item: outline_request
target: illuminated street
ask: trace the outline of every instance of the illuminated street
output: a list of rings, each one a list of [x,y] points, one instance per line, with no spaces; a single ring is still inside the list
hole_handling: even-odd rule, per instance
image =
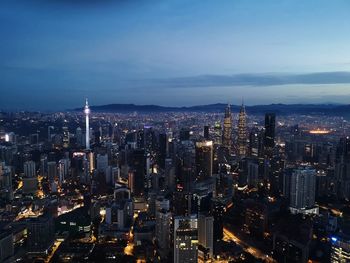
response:
[[[54,244],[51,249],[53,250],[49,253],[49,254],[45,260],[45,263],[50,263],[52,258],[53,257],[55,253],[58,249],[62,242],[63,241],[56,240],[54,243]]]
[[[264,260],[269,263],[276,263],[276,261],[267,255],[260,251],[260,250],[249,245],[245,242],[238,238],[234,233],[230,231],[226,228],[225,227],[223,231],[224,235],[224,240],[231,241],[235,242],[237,244],[243,248],[244,250],[252,255],[256,258]]]

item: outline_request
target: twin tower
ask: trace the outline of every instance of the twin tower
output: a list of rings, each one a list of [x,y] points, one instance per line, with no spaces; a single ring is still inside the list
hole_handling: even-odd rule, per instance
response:
[[[247,151],[247,136],[246,117],[246,113],[244,104],[242,102],[242,105],[239,113],[238,124],[238,128],[237,147],[236,151],[239,156],[243,157],[246,155]],[[233,123],[232,116],[231,108],[229,104],[228,105],[225,110],[224,122],[223,129],[223,146],[227,147],[229,150],[229,152],[231,152],[233,147],[232,132]]]

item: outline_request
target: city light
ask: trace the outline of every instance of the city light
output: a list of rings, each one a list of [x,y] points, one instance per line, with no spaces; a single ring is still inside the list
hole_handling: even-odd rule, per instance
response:
[[[350,262],[350,34],[349,1],[310,1],[296,0],[274,1],[173,1],[77,1],[8,1],[1,1],[0,88],[0,262],[111,262],[154,262],[195,263],[262,262],[267,263]]]

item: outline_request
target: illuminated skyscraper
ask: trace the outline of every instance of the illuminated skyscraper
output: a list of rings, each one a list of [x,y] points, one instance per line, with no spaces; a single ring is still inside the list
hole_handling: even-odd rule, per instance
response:
[[[212,176],[213,164],[213,142],[211,141],[198,141],[200,142],[196,142],[195,155],[196,167],[197,179],[202,180],[204,180]]]
[[[243,103],[242,104],[239,115],[238,126],[238,155],[242,157],[244,157],[246,156],[247,144],[246,146],[247,140],[246,121],[246,116],[245,107]]]
[[[223,146],[226,147],[231,151],[232,145],[232,115],[229,103],[225,110],[224,124],[223,135]]]
[[[174,218],[174,259],[173,263],[180,263],[197,262],[197,256],[198,234],[198,222],[196,216],[193,215],[188,217],[181,217],[179,216]]]
[[[89,150],[90,148],[90,134],[89,121],[89,117],[90,111],[88,103],[88,99],[86,99],[86,104],[84,108],[84,112],[86,121],[86,149]]]
[[[64,148],[68,148],[69,147],[70,139],[69,131],[67,125],[66,127],[66,123],[65,125],[62,129],[63,129],[63,146]]]

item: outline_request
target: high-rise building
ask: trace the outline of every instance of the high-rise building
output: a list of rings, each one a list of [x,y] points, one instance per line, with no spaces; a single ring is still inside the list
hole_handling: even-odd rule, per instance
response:
[[[238,154],[240,157],[244,157],[246,156],[247,148],[247,139],[246,120],[246,115],[245,106],[242,104],[239,115],[238,126]]]
[[[42,154],[40,158],[40,175],[43,177],[47,175],[47,166],[48,158],[47,154]]]
[[[49,182],[53,182],[56,178],[57,174],[57,166],[55,161],[50,161],[52,162],[48,162],[48,178]]]
[[[274,113],[266,113],[265,116],[265,132],[264,143],[265,149],[273,149],[275,146],[275,125],[276,117]]]
[[[208,216],[203,214],[199,214],[198,219],[198,244],[202,246],[207,249],[208,249],[208,253],[211,258],[213,257],[214,243],[213,244],[214,234],[213,230],[214,224],[214,217],[212,216]]]
[[[79,127],[77,127],[75,137],[76,137],[76,141],[79,146],[83,145],[83,136],[82,129]]]
[[[0,197],[4,200],[8,200],[8,201],[13,199],[12,177],[11,167],[5,165],[5,162],[0,162]]]
[[[108,155],[106,154],[97,154],[96,161],[96,167],[97,171],[101,173],[105,173],[106,169],[108,166]]]
[[[201,180],[209,178],[212,176],[213,164],[213,142],[211,141],[199,141],[201,142],[196,142],[195,154],[196,168],[196,173],[197,179]]]
[[[290,190],[289,189],[290,208],[291,212],[296,213],[303,213],[309,211],[314,208],[315,202],[315,196],[316,174],[316,170],[308,167],[300,167],[294,170],[290,173],[284,174],[290,178],[285,178],[284,182],[289,184]]]
[[[70,141],[70,137],[69,130],[67,126],[63,126],[62,131],[63,129],[63,146],[64,148],[68,148],[69,146]]]
[[[220,122],[216,122],[214,126],[214,131],[212,137],[215,145],[216,144],[221,145],[222,143],[223,136],[222,133],[222,126]]]
[[[223,131],[223,141],[222,143],[224,147],[226,147],[231,153],[232,145],[232,115],[229,103],[225,110],[224,122]]]
[[[0,235],[0,262],[11,262],[9,261],[5,261],[15,254],[14,253],[14,244],[13,240],[14,238],[13,234],[11,230],[3,230],[2,228]]]
[[[145,154],[145,150],[143,149],[135,149],[131,154],[131,165],[133,177],[132,179],[133,183],[133,192],[135,196],[139,197],[144,195],[145,185],[146,163]]]
[[[178,263],[197,262],[197,255],[198,233],[198,224],[196,216],[192,215],[193,216],[180,216],[174,218],[174,263]]]
[[[86,103],[84,109],[85,118],[86,126],[85,136],[86,142],[85,141],[86,149],[89,150],[90,148],[90,134],[89,121],[90,109],[88,103],[88,99],[86,99]]]
[[[156,147],[156,137],[155,130],[151,127],[153,126],[149,126],[145,125],[143,131],[143,146],[140,148],[144,148],[146,151],[146,153],[153,153]]]
[[[275,114],[273,113],[266,113],[265,116],[265,123],[264,144],[264,170],[263,177],[265,181],[267,180],[272,184],[275,186],[273,173],[271,165],[271,161],[273,157],[275,144]]]
[[[53,134],[52,135],[52,131],[54,130],[54,127],[52,126],[48,126],[48,141],[51,142]]]
[[[37,177],[36,176],[36,166],[34,161],[26,161],[24,164],[24,177],[29,178]]]
[[[170,246],[170,233],[171,221],[172,217],[170,212],[164,209],[161,209],[156,212],[156,236],[155,236],[158,243],[158,245],[161,249],[162,250],[169,250]]]
[[[52,217],[48,215],[44,215],[39,217],[34,218],[30,218],[27,224],[28,234],[27,244],[29,253],[38,254],[48,254],[49,248],[53,245],[54,239],[54,225]]]
[[[264,138],[265,134],[263,129],[260,129],[262,130],[256,128],[256,129],[251,130],[249,136],[249,142],[248,153],[250,157],[263,157],[264,155]]]
[[[255,159],[249,159],[247,162],[247,183],[250,187],[251,186],[257,187],[259,180],[259,165],[257,160]]]
[[[179,137],[180,141],[186,141],[190,139],[190,130],[186,128],[182,128],[179,133]]]
[[[211,207],[212,214],[214,218],[214,240],[215,240],[214,244],[223,238],[223,217],[226,210],[226,207],[224,203],[223,203],[218,199],[214,199],[212,202],[212,209]]]
[[[209,125],[205,125],[204,127],[203,134],[204,139],[209,140],[210,139],[209,136],[210,138],[209,131],[209,127],[210,129]]]
[[[58,165],[58,172],[59,184],[61,185],[68,175],[70,166],[70,162],[69,159],[60,159]]]
[[[34,194],[38,189],[38,180],[36,174],[35,162],[31,161],[26,161],[23,166],[24,173],[23,180],[23,186],[22,190],[24,194]],[[41,168],[41,172],[44,176],[45,172],[45,168],[43,164],[44,162],[42,159],[41,163],[42,163]],[[47,157],[46,160],[45,158],[41,158],[47,161]],[[47,163],[46,161],[45,164]]]
[[[346,198],[346,199],[350,198],[350,137],[343,137],[345,138],[341,138],[337,146],[336,156],[335,161],[335,177],[337,181],[338,191],[342,198]]]
[[[160,167],[164,169],[165,165],[165,160],[168,156],[169,150],[169,143],[168,134],[166,133],[163,133],[159,134],[159,163]]]

